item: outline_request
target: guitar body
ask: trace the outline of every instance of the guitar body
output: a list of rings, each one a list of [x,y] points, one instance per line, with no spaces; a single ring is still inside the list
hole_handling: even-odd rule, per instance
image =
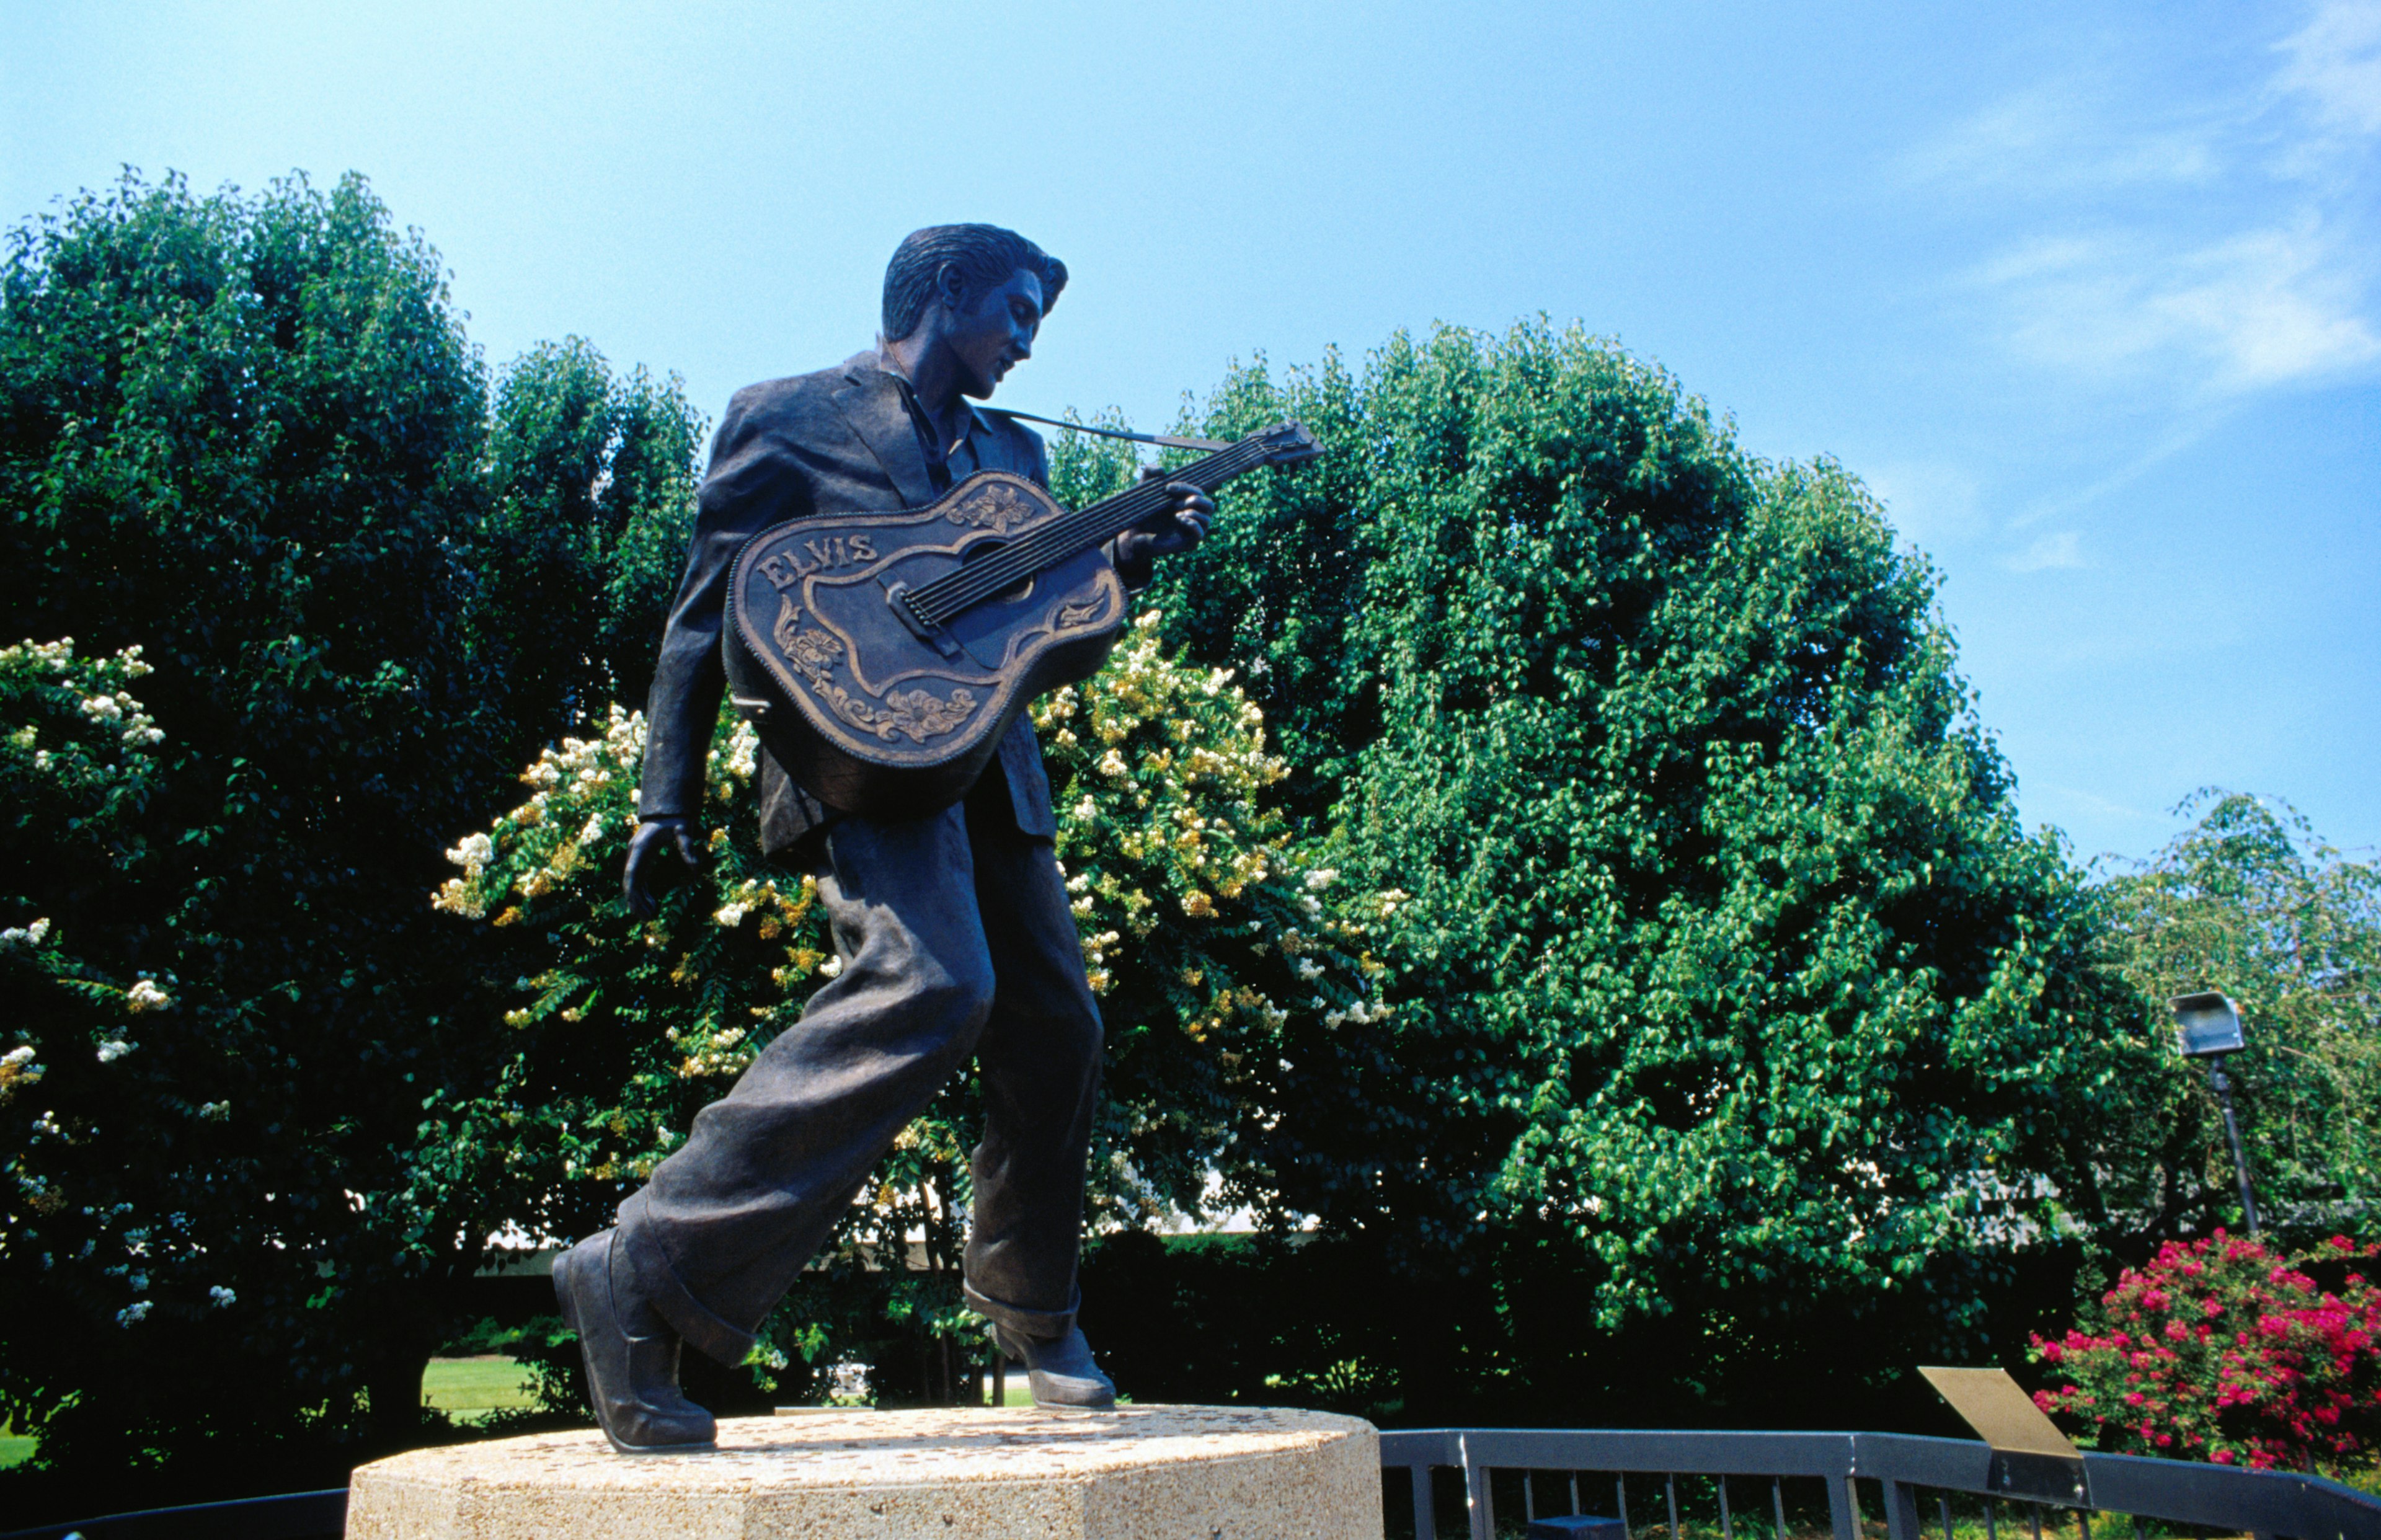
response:
[[[732,696],[782,768],[821,801],[842,812],[890,818],[922,815],[956,802],[976,780],[1015,718],[1043,691],[1097,672],[1121,631],[1128,601],[1104,550],[1093,545],[1041,568],[937,626],[921,627],[894,603],[1045,529],[1068,514],[1031,480],[1003,471],[973,474],[930,506],[902,512],[820,517],[773,527],[750,540],[733,568],[722,651]]]

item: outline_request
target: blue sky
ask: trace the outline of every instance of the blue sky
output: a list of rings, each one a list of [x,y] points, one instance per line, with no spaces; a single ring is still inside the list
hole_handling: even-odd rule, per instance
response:
[[[490,360],[574,332],[626,362],[676,371],[712,415],[739,384],[829,363],[869,340],[884,258],[913,226],[966,217],[1014,225],[1068,260],[1077,278],[1003,401],[1039,409],[1113,406],[1154,425],[1238,356],[1296,363],[1440,320],[1496,329],[1536,312],[1573,319],[1670,368],[1765,458],[1836,457],[1866,478],[1945,575],[1942,604],[2032,821],[2067,829],[2080,853],[2147,854],[2179,826],[2167,810],[2206,783],[2289,797],[2343,847],[2381,845],[2381,3],[2083,5],[1043,6],[107,4],[0,1],[0,217],[13,224],[129,165],[250,188],[296,167],[324,181],[354,168],[439,248]]]

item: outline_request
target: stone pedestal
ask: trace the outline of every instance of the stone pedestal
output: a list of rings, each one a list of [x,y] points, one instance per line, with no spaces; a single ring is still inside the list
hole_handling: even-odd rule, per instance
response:
[[[1285,1410],[1150,1406],[1080,1414],[977,1408],[813,1412],[721,1422],[716,1453],[620,1457],[592,1430],[417,1450],[357,1469],[351,1484],[346,1540],[887,1540],[931,1536],[941,1540],[1381,1540],[1383,1522],[1377,1435],[1364,1421]]]

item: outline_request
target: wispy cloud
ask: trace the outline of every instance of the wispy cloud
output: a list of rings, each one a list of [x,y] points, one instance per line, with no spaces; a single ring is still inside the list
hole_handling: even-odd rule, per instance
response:
[[[1901,157],[1899,169],[1906,181],[1951,185],[1968,190],[2011,189],[2032,198],[2153,185],[2187,186],[2210,182],[2225,170],[2228,158],[2221,124],[2207,114],[2167,113],[2147,121],[2119,110],[2099,81],[2082,74],[2045,81],[1993,104]]]
[[[2357,137],[2381,135],[2381,5],[2365,0],[2333,0],[2318,6],[2308,25],[2278,45],[2289,61],[2275,80],[2277,87],[2307,97],[2319,119]]]
[[[2176,396],[2203,401],[2359,374],[2381,361],[2381,324],[2371,306],[2375,245],[2371,189],[2375,140],[2381,140],[2381,0],[2333,0],[2274,45],[2274,66],[2230,90],[2180,102],[2126,76],[2123,63],[2045,82],[1990,105],[1905,158],[1905,175],[1986,217],[2001,234],[1997,249],[1967,270],[1961,286],[1988,298],[2002,342],[2020,354],[2082,380],[2131,385],[2161,382]]]
[[[2024,573],[2053,569],[2079,568],[2088,566],[2080,551],[2080,535],[2074,532],[2058,532],[2040,536],[2023,552],[2008,558],[2004,564],[2011,571]]]
[[[2018,531],[2072,517],[2097,506],[2106,496],[2135,483],[2215,431],[2237,411],[2237,403],[2228,402],[2173,416],[2160,435],[2104,473],[2078,484],[2067,485],[2020,508],[2009,520],[2009,529]]]
[[[2362,254],[2348,251],[2310,220],[2295,227],[2254,229],[2208,245],[2178,250],[2140,232],[2040,238],[2005,252],[1975,272],[1976,282],[2006,298],[2009,305],[2008,338],[2021,352],[2082,374],[2130,379],[2151,368],[2182,369],[2204,389],[2226,395],[2346,373],[2381,358],[2381,340],[2365,309]]]

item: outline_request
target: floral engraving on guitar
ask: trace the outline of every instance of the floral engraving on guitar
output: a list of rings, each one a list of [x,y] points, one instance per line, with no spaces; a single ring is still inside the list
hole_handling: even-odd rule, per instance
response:
[[[1055,618],[1054,629],[1062,630],[1077,628],[1093,620],[1106,606],[1104,597],[1090,602],[1066,605],[1060,607]]]
[[[979,703],[971,690],[955,689],[947,703],[921,689],[886,694],[883,711],[845,689],[834,679],[833,667],[844,658],[845,642],[822,628],[800,626],[801,612],[789,596],[781,596],[781,608],[771,632],[782,654],[837,717],[858,729],[887,742],[899,733],[916,743],[952,732],[971,715]]]
[[[995,482],[975,496],[962,500],[948,510],[946,518],[954,524],[989,530],[997,534],[1004,534],[1028,520],[1037,510],[1035,506],[1011,486]]]
[[[927,738],[942,736],[955,729],[971,715],[977,703],[971,691],[956,689],[947,703],[922,689],[888,694],[884,702],[890,710],[880,714],[855,701],[849,710],[842,702],[836,703],[838,713],[863,729],[873,731],[879,739],[889,739],[897,731],[922,744]]]
[[[841,641],[824,630],[814,627],[804,629],[798,629],[801,612],[788,597],[781,597],[781,608],[773,629],[773,637],[788,661],[822,695],[832,683],[831,666],[841,658],[845,648]]]

